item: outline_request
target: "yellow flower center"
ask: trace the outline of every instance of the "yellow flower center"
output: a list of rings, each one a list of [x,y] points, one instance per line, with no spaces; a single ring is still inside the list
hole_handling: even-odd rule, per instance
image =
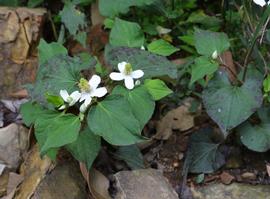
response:
[[[91,89],[91,88],[87,80],[83,78],[81,78],[78,85],[81,91],[85,92],[89,92]]]
[[[125,66],[125,70],[124,71],[125,75],[130,75],[131,74],[133,70],[132,71],[132,67],[130,63],[127,63]]]

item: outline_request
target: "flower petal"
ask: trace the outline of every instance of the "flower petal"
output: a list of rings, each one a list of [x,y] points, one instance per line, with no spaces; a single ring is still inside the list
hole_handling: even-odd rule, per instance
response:
[[[145,73],[141,70],[135,70],[137,71],[133,71],[131,74],[132,78],[136,79],[141,78],[144,74]]]
[[[266,5],[266,1],[264,0],[253,0],[254,3],[261,6],[262,7]]]
[[[122,63],[118,63],[118,69],[122,74],[124,72],[126,64],[128,63],[126,62],[120,62]]]
[[[67,101],[67,100],[69,96],[68,92],[66,91],[68,90],[60,90],[60,95],[66,103]]]
[[[92,89],[96,89],[100,83],[101,81],[101,80],[100,76],[96,75],[93,75],[89,81],[89,84]]]
[[[66,108],[66,105],[63,105],[59,107],[58,110],[62,110]]]
[[[135,88],[134,87],[134,81],[132,77],[131,76],[127,76],[126,78],[125,76],[125,83],[124,81],[126,88],[131,89]]]
[[[79,101],[81,102],[85,100],[89,97],[91,97],[89,93],[83,92],[81,93],[81,97]]]
[[[124,79],[124,75],[121,73],[113,72],[109,75],[112,80],[116,81],[120,81]]]
[[[86,107],[87,106],[91,103],[92,99],[92,97],[88,97],[85,101],[84,103]]]
[[[84,105],[86,104],[84,103],[79,107],[81,108],[79,108],[81,113],[84,113],[87,109],[88,106]]]
[[[70,95],[75,102],[75,103],[80,99],[81,95],[82,94],[78,91],[74,91],[74,92],[70,94],[72,95]]]
[[[97,88],[97,89],[92,92],[94,93],[91,93],[91,96],[96,97],[102,97],[107,94],[107,89],[104,87],[100,87],[102,88]]]

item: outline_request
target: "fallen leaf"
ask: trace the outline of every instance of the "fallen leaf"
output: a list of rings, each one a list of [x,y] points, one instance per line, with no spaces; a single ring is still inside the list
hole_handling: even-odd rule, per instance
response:
[[[232,184],[230,183],[235,179],[234,176],[233,176],[227,172],[223,171],[221,175],[220,176],[221,182],[226,185]]]
[[[226,72],[227,71],[229,75],[229,79],[233,82],[237,79],[236,78],[233,74],[237,74],[237,71],[235,66],[234,63],[233,59],[232,54],[230,51],[227,51],[223,52],[220,56],[221,62],[227,66],[223,68],[225,68]]]
[[[112,199],[108,191],[110,184],[109,180],[100,172],[97,170],[93,168],[90,171],[89,183],[90,185],[90,190],[92,194],[95,199]]]
[[[158,122],[157,127],[157,132],[155,136],[153,137],[156,139],[166,140],[170,137],[173,132],[173,130],[185,131],[193,127],[194,125],[194,117],[196,116],[196,112],[195,114],[190,112],[189,110],[191,106],[192,98],[189,98],[184,101],[183,105],[182,105],[175,109],[170,111]],[[200,109],[200,108],[201,107],[197,108]]]
[[[14,189],[15,191],[17,187],[23,180],[24,179],[23,176],[16,173],[11,172],[10,174],[9,172],[9,179],[7,187],[7,195],[12,194],[10,193],[14,192]]]
[[[13,98],[19,98],[19,99],[23,98],[27,98],[28,97],[28,93],[26,89],[23,89],[12,93],[11,92],[9,96]]]
[[[241,177],[246,180],[255,180],[257,178],[255,174],[251,172],[246,172],[242,174]]]
[[[101,15],[99,11],[98,4],[98,2],[95,2],[91,4],[91,21],[93,26],[99,24],[103,24],[103,22],[105,18],[102,16]]]
[[[30,199],[33,194],[41,181],[45,176],[47,172],[53,168],[54,166],[51,160],[47,157],[46,156],[41,159],[38,147],[39,146],[35,145],[28,155],[25,162],[22,165],[20,169],[20,174],[24,176],[24,180],[19,187],[19,189],[15,197],[17,199]]]
[[[266,167],[269,178],[270,176],[270,164],[267,164]]]
[[[6,167],[6,165],[0,163],[0,176],[1,176],[3,172]]]

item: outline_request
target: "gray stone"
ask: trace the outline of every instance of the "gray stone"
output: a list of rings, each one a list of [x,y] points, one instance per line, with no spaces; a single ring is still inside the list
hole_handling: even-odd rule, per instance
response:
[[[193,198],[196,199],[270,199],[270,186],[268,185],[252,185],[246,184],[234,183],[230,185],[218,184],[213,184],[201,187],[197,189],[192,189]]]
[[[178,195],[171,186],[166,178],[162,174],[162,173],[156,170],[150,169],[140,169],[142,170],[126,171],[122,171],[116,174],[115,175],[117,190],[117,194],[116,199],[178,199]]]
[[[13,169],[17,169],[22,159],[22,154],[26,151],[28,144],[28,130],[22,126],[14,123],[6,127],[2,128],[0,128],[0,163],[6,165],[8,168]]]
[[[58,165],[57,165],[55,169],[43,179],[37,188],[32,198],[33,199],[87,199],[86,186],[85,182],[80,172],[79,167],[77,164],[72,161],[71,161],[63,163],[64,164]]]

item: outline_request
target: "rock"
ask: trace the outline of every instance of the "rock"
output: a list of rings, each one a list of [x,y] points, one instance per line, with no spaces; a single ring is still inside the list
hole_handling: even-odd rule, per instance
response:
[[[6,7],[0,7],[0,67],[0,98],[9,97],[12,93],[17,91],[21,89],[21,85],[35,81],[35,76],[38,65],[38,61],[36,55],[36,47],[38,43],[46,11],[45,9],[12,8]]]
[[[86,186],[85,182],[80,172],[79,167],[75,162],[71,161],[69,161],[57,166],[56,167],[50,174],[45,177],[37,188],[36,191],[33,196],[32,199],[87,199]]]
[[[28,130],[24,127],[20,125],[13,123],[6,127],[0,129],[0,163],[5,164],[8,168],[13,169],[17,169],[22,159],[22,154],[26,151],[28,144]]]
[[[178,196],[167,180],[162,174],[162,173],[156,170],[150,169],[140,169],[142,170],[124,171],[119,172],[113,176],[115,176],[117,191],[118,191],[115,199],[178,199]]]
[[[194,199],[270,199],[270,186],[268,185],[254,185],[244,184],[234,183],[230,185],[217,184],[213,184],[205,186],[198,188],[192,188],[192,192],[193,196]]]

